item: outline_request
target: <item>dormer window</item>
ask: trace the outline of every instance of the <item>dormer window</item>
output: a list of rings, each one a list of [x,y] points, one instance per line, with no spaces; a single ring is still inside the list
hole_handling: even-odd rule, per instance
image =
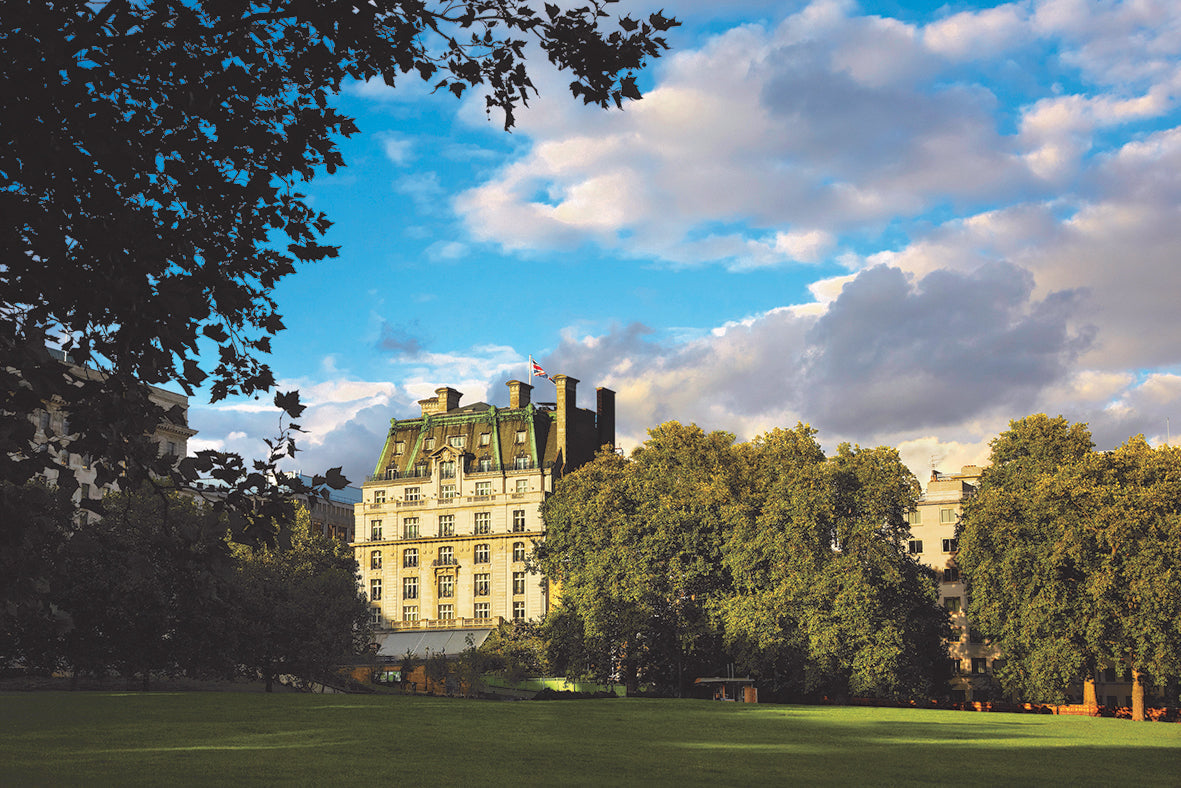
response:
[[[526,443],[527,439],[527,432],[523,430],[516,432],[515,442],[518,444],[522,444]]]
[[[404,453],[405,449],[405,442],[401,441],[396,441],[394,447],[394,454],[400,454]]]
[[[432,437],[427,437],[424,442],[424,449],[428,451],[435,449],[435,439]]]
[[[490,446],[491,433],[482,433],[479,437],[479,446]]]
[[[463,448],[465,444],[465,436],[451,436],[448,440],[449,446],[457,448]]]

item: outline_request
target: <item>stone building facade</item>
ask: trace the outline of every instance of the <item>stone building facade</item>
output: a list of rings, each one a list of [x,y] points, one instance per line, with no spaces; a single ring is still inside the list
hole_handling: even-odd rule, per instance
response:
[[[949,611],[956,636],[949,645],[951,675],[950,684],[954,698],[963,701],[979,700],[991,687],[993,663],[1000,655],[994,646],[985,642],[971,626],[966,616],[967,595],[955,558],[958,548],[956,530],[965,502],[976,490],[982,471],[979,466],[969,465],[954,475],[933,471],[924,494],[909,517],[911,534],[907,549],[918,561],[934,569],[939,579],[940,603]]]
[[[598,388],[595,411],[576,407],[577,379],[555,374],[556,403],[532,403],[532,385],[510,380],[510,406],[501,409],[482,402],[460,406],[461,393],[451,388],[438,388],[435,397],[419,401],[421,416],[393,420],[373,475],[362,486],[362,501],[355,506],[354,550],[361,569],[361,585],[370,598],[380,651],[391,656],[431,647],[425,638],[390,638],[397,633],[437,632],[453,641],[455,630],[489,630],[505,619],[535,619],[543,617],[555,600],[545,578],[529,571],[528,560],[535,544],[545,537],[539,507],[559,477],[593,458],[599,447],[615,445],[614,391]]]

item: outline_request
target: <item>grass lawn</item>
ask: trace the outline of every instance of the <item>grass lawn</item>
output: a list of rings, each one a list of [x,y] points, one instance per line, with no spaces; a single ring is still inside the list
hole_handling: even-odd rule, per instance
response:
[[[188,693],[0,692],[0,786],[110,784],[336,784],[465,786],[469,785],[786,784],[970,784],[1181,785],[1181,725],[1092,718],[924,710],[750,705],[691,700],[628,699],[505,703],[417,697],[192,692]]]

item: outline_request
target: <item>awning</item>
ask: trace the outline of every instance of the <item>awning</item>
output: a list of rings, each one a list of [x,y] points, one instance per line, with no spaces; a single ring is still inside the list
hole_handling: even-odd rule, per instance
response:
[[[431,630],[418,630],[394,632],[387,635],[381,640],[377,656],[400,658],[410,651],[419,659],[426,658],[428,650],[432,655],[443,651],[450,657],[457,657],[467,646],[467,639],[470,634],[473,646],[478,647],[488,638],[493,628],[480,628],[478,629]]]

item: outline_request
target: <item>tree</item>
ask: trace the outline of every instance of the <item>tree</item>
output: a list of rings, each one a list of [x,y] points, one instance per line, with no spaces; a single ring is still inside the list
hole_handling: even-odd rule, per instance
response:
[[[795,693],[822,693],[830,696],[929,697],[946,659],[945,639],[950,633],[946,613],[938,605],[934,574],[905,553],[904,540],[908,533],[905,514],[917,500],[918,484],[892,449],[840,446],[836,457],[826,458],[811,427],[801,424],[790,430],[776,429],[753,442],[751,467],[755,473],[750,511],[755,515],[736,529],[726,547],[726,561],[734,578],[734,593],[726,603],[726,637],[742,664],[774,689]]]
[[[401,690],[405,692],[408,685],[412,684],[410,676],[422,663],[415,653],[412,648],[407,648],[401,659],[401,664],[399,669]]]
[[[720,635],[713,617],[719,593],[729,586],[721,562],[721,548],[735,507],[737,475],[732,435],[668,422],[649,431],[649,440],[627,459],[606,452],[564,479],[542,507],[548,537],[535,554],[541,571],[562,585],[562,605],[585,627],[579,639],[582,648],[596,645],[607,650],[588,655],[598,681],[607,681],[619,676],[632,692],[642,680],[680,691],[685,671],[698,672],[700,665],[717,663]]]
[[[280,675],[293,675],[306,684],[328,679],[339,659],[365,652],[370,641],[370,617],[368,600],[357,589],[357,566],[351,551],[339,542],[312,531],[306,507],[295,506],[292,544],[287,548],[236,546],[237,566],[235,609],[239,664],[249,672],[262,675],[269,692]]]
[[[447,691],[447,682],[452,673],[451,667],[444,649],[432,652],[428,649],[424,663],[424,674],[428,689],[437,695],[441,688],[445,695]]]
[[[251,0],[241,3],[110,0],[106,2],[11,0],[0,17],[0,213],[0,454],[20,459],[3,465],[3,478],[20,483],[52,466],[67,489],[76,483],[61,452],[91,455],[101,487],[116,477],[188,480],[203,472],[238,486],[226,501],[244,504],[266,486],[267,470],[293,450],[298,425],[287,424],[268,459],[248,470],[238,457],[208,451],[174,469],[146,438],[161,421],[180,418],[151,404],[143,384],[177,383],[189,393],[211,375],[212,398],[266,392],[275,380],[263,357],[283,323],[270,292],[297,264],[333,257],[337,249],[319,243],[331,222],[300,193],[298,183],[344,164],[335,140],[358,129],[331,105],[345,80],[379,78],[392,86],[419,77],[458,97],[470,88],[486,90],[487,108],[503,111],[506,129],[535,92],[526,67],[526,47],[533,41],[551,63],[572,73],[571,93],[585,102],[605,107],[640,98],[633,73],[666,47],[663,33],[678,23],[656,12],[642,22],[623,16],[612,31],[603,29],[607,0],[564,11],[548,3],[540,13],[523,0],[467,0],[437,5],[396,0]],[[36,453],[28,415],[49,403],[70,413],[73,433],[54,437],[51,452]],[[88,374],[52,360],[45,346],[58,343]],[[285,393],[275,403],[295,419],[299,401]],[[217,347],[216,365],[203,364],[201,349]],[[258,522],[278,514],[277,502]]]
[[[1034,700],[1060,701],[1074,684],[1084,683],[1089,703],[1094,703],[1093,675],[1103,665],[1127,668],[1133,675],[1133,716],[1143,720],[1146,682],[1161,686],[1181,673],[1181,593],[1173,579],[1181,562],[1181,452],[1171,447],[1152,449],[1140,435],[1109,452],[1093,452],[1085,426],[1039,415],[1018,421],[994,443],[994,459],[1004,464],[985,472],[980,491],[965,509],[959,559],[970,587],[970,612],[1006,655],[999,676],[1009,693]]]

